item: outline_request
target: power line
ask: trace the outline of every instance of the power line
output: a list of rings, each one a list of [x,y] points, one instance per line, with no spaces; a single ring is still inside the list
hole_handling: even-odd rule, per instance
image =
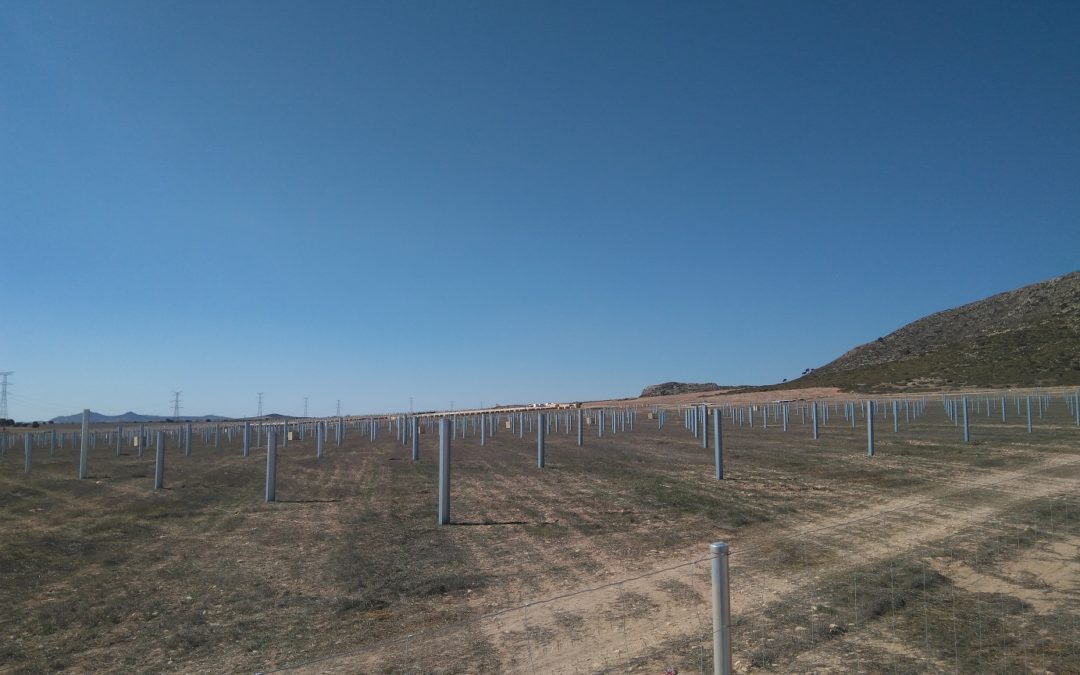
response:
[[[0,373],[0,418],[6,419],[8,415],[7,389],[9,384],[8,377],[14,374],[14,371],[5,371]]]
[[[175,419],[179,418],[181,406],[181,402],[180,397],[182,393],[181,391],[173,391],[173,418]]]

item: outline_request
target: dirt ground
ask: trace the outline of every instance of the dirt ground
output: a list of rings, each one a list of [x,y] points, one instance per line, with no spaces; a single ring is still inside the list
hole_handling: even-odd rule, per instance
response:
[[[24,475],[21,441],[0,459],[0,603],[0,672],[259,672],[300,665],[294,672],[484,673],[712,672],[708,543],[722,539],[731,545],[732,644],[736,669],[794,672],[1078,672],[1080,431],[1058,395],[1030,433],[1010,402],[1009,420],[972,412],[972,444],[945,414],[940,397],[926,397],[926,414],[914,420],[879,420],[875,457],[867,458],[864,421],[852,427],[837,407],[815,442],[806,415],[793,406],[787,432],[776,419],[752,429],[725,418],[725,480],[714,480],[712,456],[670,411],[664,430],[640,407],[635,430],[603,433],[590,425],[581,449],[562,426],[547,437],[546,467],[536,468],[536,437],[501,428],[483,445],[475,434],[453,440],[453,523],[436,525],[437,434],[423,434],[418,462],[385,426],[377,442],[354,430],[317,460],[312,438],[280,448],[278,502],[263,502],[265,448],[243,459],[238,441],[205,448],[197,434],[191,458],[169,446],[165,490],[153,491],[153,453],[116,455],[108,444],[91,452],[89,480],[76,479],[77,452],[35,447],[32,472]]]

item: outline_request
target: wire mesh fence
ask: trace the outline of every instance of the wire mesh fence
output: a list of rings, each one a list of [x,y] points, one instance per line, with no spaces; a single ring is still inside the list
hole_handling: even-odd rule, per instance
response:
[[[454,509],[445,526],[436,525],[439,416],[69,428],[0,432],[0,569],[8,576],[0,600],[13,606],[11,662],[40,670],[55,668],[33,651],[46,642],[53,653],[94,639],[102,615],[117,633],[86,658],[111,654],[125,644],[154,644],[151,626],[170,635],[162,671],[217,672],[216,655],[229,653],[231,671],[378,673],[708,673],[714,671],[709,541],[722,538],[731,544],[731,655],[736,672],[1076,672],[1080,600],[1077,527],[1080,396],[1070,391],[991,392],[854,401],[725,401],[723,405],[613,405],[581,410],[458,412],[452,424]],[[263,500],[265,446],[270,430],[278,441],[275,503]],[[159,431],[170,454],[161,489],[154,489]],[[134,582],[154,580],[153,592],[129,593],[111,580],[117,574]],[[155,670],[153,656],[128,656],[128,670]],[[725,476],[713,472],[718,429],[722,434]],[[200,562],[161,566],[161,560],[177,554]],[[199,613],[186,609],[204,597],[219,598]],[[76,479],[75,463],[88,459],[88,480]],[[91,552],[84,558],[49,555],[50,550]],[[108,661],[90,661],[87,670],[109,670]],[[537,461],[540,438],[546,443],[546,463]],[[55,602],[73,592],[80,602]]]
[[[735,548],[731,554],[732,656],[735,672],[1076,672],[1080,665],[1080,564],[1079,501],[1080,460],[1063,460],[1051,466],[967,484],[954,483],[933,498],[914,498],[834,523]],[[714,673],[709,556],[705,555],[644,574],[534,602],[440,629],[266,672],[331,673],[703,673]]]

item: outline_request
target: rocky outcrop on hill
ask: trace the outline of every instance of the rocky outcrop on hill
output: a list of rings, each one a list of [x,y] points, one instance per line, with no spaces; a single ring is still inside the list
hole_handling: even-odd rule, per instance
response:
[[[639,397],[665,396],[669,395],[691,393],[719,391],[720,387],[714,383],[684,383],[672,381],[648,386],[643,389]]]
[[[873,341],[854,348],[835,360],[786,385],[791,386],[836,386],[847,389],[879,389],[883,387],[998,386],[1047,386],[1080,384],[1080,271],[1068,274],[924,317]]]

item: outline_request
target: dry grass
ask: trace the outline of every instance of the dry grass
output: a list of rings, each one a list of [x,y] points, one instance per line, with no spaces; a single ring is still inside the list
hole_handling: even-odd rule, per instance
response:
[[[662,432],[640,417],[637,432],[596,437],[592,427],[582,449],[564,434],[549,434],[546,469],[535,468],[535,439],[519,439],[502,430],[482,448],[476,437],[454,440],[454,526],[435,525],[436,475],[432,435],[424,435],[422,460],[410,463],[407,449],[388,437],[373,443],[355,433],[316,461],[311,440],[281,450],[277,504],[262,503],[263,452],[244,460],[237,444],[217,450],[197,444],[189,459],[170,447],[165,491],[152,491],[152,455],[114,457],[110,447],[91,453],[91,480],[75,480],[76,455],[69,448],[50,458],[38,449],[32,474],[23,476],[21,448],[0,458],[0,603],[9,609],[0,620],[0,667],[13,672],[249,672],[299,662],[447,625],[516,604],[654,569],[722,537],[757,551],[761,572],[817,579],[812,602],[803,585],[741,619],[744,660],[761,666],[838,658],[827,651],[842,643],[866,659],[918,668],[947,659],[951,643],[979,645],[950,656],[962,670],[991,658],[1067,672],[1070,653],[1062,641],[1078,606],[1065,607],[1058,617],[1035,623],[1022,604],[1005,608],[972,630],[991,635],[1018,616],[1022,631],[999,646],[960,634],[948,622],[969,605],[988,601],[957,587],[928,563],[929,557],[978,553],[986,566],[1006,549],[989,532],[975,531],[923,555],[881,558],[854,570],[868,590],[854,601],[860,626],[829,632],[828,608],[842,615],[852,568],[840,541],[814,548],[768,544],[776,536],[908,495],[948,495],[960,482],[1033,466],[1049,457],[1075,455],[1077,433],[1062,411],[1029,436],[1020,424],[975,426],[976,445],[964,445],[938,412],[896,434],[879,428],[878,457],[866,459],[862,426],[854,430],[835,418],[815,443],[794,415],[790,432],[732,427],[725,429],[727,481],[712,480],[711,455],[672,418]],[[702,598],[689,584],[669,581],[655,594],[628,588],[600,613],[639,621],[669,602],[698,608]],[[500,637],[474,630],[448,653],[464,659],[438,672],[495,672],[511,670]],[[588,619],[569,609],[517,638],[558,645],[560,631],[579,632]],[[664,650],[686,650],[701,659],[700,639],[689,637],[649,645],[652,652],[626,657],[641,667],[674,661]],[[805,635],[758,645],[752,640],[762,621],[778,634],[794,636],[806,605],[822,616]],[[871,637],[882,629],[911,648],[908,656],[884,654]],[[1046,527],[1021,536],[1009,555],[1020,555],[1054,537]],[[390,663],[385,672],[422,672],[423,655],[414,650],[406,657],[412,668]],[[1077,476],[1064,467],[1040,476],[1067,483]],[[930,620],[930,655],[922,643]],[[842,564],[835,580],[827,571]]]

